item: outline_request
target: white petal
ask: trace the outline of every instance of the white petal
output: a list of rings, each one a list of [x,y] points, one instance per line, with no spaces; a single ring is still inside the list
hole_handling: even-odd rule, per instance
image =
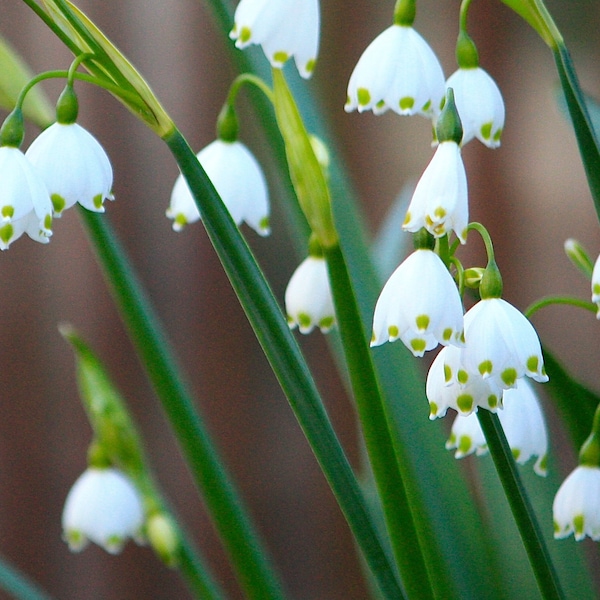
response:
[[[592,296],[592,302],[597,304],[598,308],[597,314],[597,318],[600,319],[600,256],[598,256],[595,263],[592,274],[591,282]]]
[[[299,266],[291,277],[285,292],[285,304],[288,317],[288,322],[292,328],[297,325],[301,333],[310,333],[316,325],[326,334],[335,324],[335,314],[326,263],[323,258],[308,256]]]

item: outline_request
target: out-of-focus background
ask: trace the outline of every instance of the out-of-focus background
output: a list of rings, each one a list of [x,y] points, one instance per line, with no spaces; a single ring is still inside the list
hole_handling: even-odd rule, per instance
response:
[[[160,565],[149,550],[131,544],[116,558],[93,546],[74,556],[61,540],[60,520],[64,497],[85,466],[91,432],[78,399],[71,352],[56,330],[60,322],[71,322],[102,356],[139,421],[156,473],[174,507],[233,598],[242,598],[171,434],[118,317],[75,210],[71,210],[56,222],[51,243],[45,247],[23,237],[0,256],[0,374],[0,553],[60,600],[189,598],[177,574]],[[96,135],[112,158],[116,201],[107,205],[106,217],[114,225],[153,301],[196,396],[199,407],[273,555],[291,596],[299,600],[360,600],[366,597],[361,568],[347,527],[253,335],[200,224],[175,234],[164,214],[178,170],[165,145],[107,94],[79,83],[80,122]],[[469,22],[483,65],[498,81],[506,102],[507,120],[501,149],[492,151],[473,141],[464,150],[470,188],[471,220],[481,220],[491,231],[505,284],[505,297],[521,309],[542,295],[567,293],[589,298],[589,285],[564,257],[563,241],[570,236],[580,239],[595,257],[600,250],[598,226],[571,129],[557,106],[557,78],[550,52],[532,30],[499,1],[474,1]],[[422,118],[344,114],[345,87],[354,65],[369,42],[391,23],[394,2],[323,0],[321,53],[315,77],[304,85],[317,95],[340,141],[339,150],[359,194],[371,233],[379,229],[395,197],[408,182],[417,180],[431,156],[429,123]],[[172,117],[196,150],[213,140],[215,119],[234,75],[227,50],[230,41],[217,33],[202,0],[123,0],[119,2],[82,1],[77,4],[109,35],[146,77]],[[548,308],[533,318],[543,340],[581,380],[600,390],[600,325],[593,316],[571,308]],[[547,1],[570,48],[585,91],[600,99],[600,4],[594,0]],[[0,30],[38,71],[68,67],[71,57],[22,1],[0,0]],[[358,462],[355,418],[319,332],[301,340],[341,438],[354,462]],[[273,235],[265,240],[244,229],[280,300],[298,259],[289,246],[279,196],[273,192]],[[416,26],[439,56],[447,76],[455,69],[454,49],[459,1],[419,0]],[[269,151],[249,111],[243,111],[241,137],[269,169]],[[482,249],[476,241],[463,255],[482,264]],[[561,467],[567,472],[575,465],[573,454],[561,451]],[[54,101],[62,86],[51,84],[44,88]],[[38,133],[30,128],[25,145]]]

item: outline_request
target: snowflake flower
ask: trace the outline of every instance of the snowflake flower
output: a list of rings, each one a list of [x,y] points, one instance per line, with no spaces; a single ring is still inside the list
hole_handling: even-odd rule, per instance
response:
[[[63,211],[78,202],[87,209],[96,212],[104,212],[104,199],[114,199],[112,194],[113,174],[109,159],[101,145],[87,130],[75,123],[64,124],[57,122],[42,132],[33,142],[26,153],[27,158],[36,166],[42,177],[51,196],[55,216],[60,216]]]
[[[442,69],[436,56],[425,40],[410,26],[395,24],[384,31],[369,45],[360,58],[349,80],[345,111],[350,112],[356,109],[360,112],[372,110],[374,114],[381,114],[389,108],[401,115],[419,114],[428,117],[438,115],[444,92],[444,78]]]
[[[598,308],[597,314],[597,318],[600,319],[600,255],[596,261],[593,269],[591,281],[592,295],[592,302],[596,304]]]
[[[236,47],[242,49],[251,44],[259,44],[273,67],[280,69],[289,58],[294,57],[296,65],[302,77],[309,78],[314,70],[318,52],[320,31],[320,16],[318,0],[241,0],[235,12],[233,28],[229,36],[235,40]]]
[[[462,304],[458,290],[451,275],[437,254],[429,249],[419,249],[410,255],[394,272],[385,285],[380,295],[375,308],[371,346],[376,346],[388,341],[392,342],[400,338],[415,356],[423,356],[424,352],[435,348],[439,343],[444,344],[462,345],[463,327],[463,313]]]
[[[298,325],[300,332],[306,334],[311,332],[316,325],[325,333],[329,332],[335,324],[335,313],[326,262],[323,257],[309,256],[297,267],[289,282],[285,294],[285,301],[288,323],[291,329]]]
[[[269,234],[269,201],[266,181],[259,164],[244,144],[238,141],[229,142],[218,139],[207,146],[197,154],[197,158],[211,180],[229,211],[234,222],[239,225],[244,221],[258,233],[263,236]],[[166,213],[169,218],[173,219],[173,229],[178,232],[187,224],[200,220],[200,215],[186,181],[180,173],[176,181],[172,192],[170,205]]]
[[[144,515],[140,496],[133,484],[123,473],[113,468],[98,468],[90,467],[80,476],[71,489],[66,500],[62,517],[64,537],[72,551],[82,550],[90,539],[110,553],[116,554],[121,550],[127,538],[138,536],[143,524]]]

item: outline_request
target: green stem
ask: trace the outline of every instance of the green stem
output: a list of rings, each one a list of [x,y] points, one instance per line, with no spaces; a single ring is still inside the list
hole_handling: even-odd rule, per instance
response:
[[[592,302],[573,297],[559,296],[547,296],[536,301],[529,306],[523,313],[529,320],[533,314],[542,308],[553,305],[570,305],[585,309],[595,314],[598,310],[596,305]]]
[[[385,598],[392,599],[402,598],[402,594],[393,569],[388,559],[357,481],[332,427],[309,370],[277,302],[243,238],[195,155],[179,131],[175,130],[165,139],[191,189],[202,216],[205,227],[244,310],[280,384],[349,524],[366,561],[378,583]]]
[[[354,396],[373,473],[382,505],[388,533],[407,596],[412,599],[428,599],[436,597],[451,598],[455,594],[451,587],[443,587],[449,582],[444,576],[444,567],[430,550],[436,546],[435,540],[425,534],[431,532],[421,498],[417,497],[415,484],[409,482],[415,478],[415,474],[407,458],[400,448],[395,448],[390,432],[385,401],[382,396],[352,284],[341,248],[337,245],[325,250],[337,318]]]
[[[126,259],[125,252],[116,239],[103,216],[81,209],[81,214],[98,257],[142,362],[174,430],[197,486],[201,491],[216,528],[227,550],[240,582],[248,597],[257,600],[282,599],[281,586],[271,568],[260,541],[235,488],[218,455],[201,418],[194,405],[192,396],[184,383],[163,331],[146,295]]]
[[[497,415],[493,414],[486,410],[478,410],[477,415],[514,518],[518,528],[541,593],[544,600],[564,600],[564,596],[556,573],[544,541],[532,507],[520,478],[512,453]]]
[[[176,567],[187,582],[188,586],[198,600],[219,600],[225,597],[222,591],[218,585],[209,574],[205,563],[191,543],[184,529],[180,527],[180,535],[179,562]]]

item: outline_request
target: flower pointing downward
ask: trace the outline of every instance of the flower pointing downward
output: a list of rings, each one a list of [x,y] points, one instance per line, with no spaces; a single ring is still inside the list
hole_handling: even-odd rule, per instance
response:
[[[314,70],[319,46],[320,27],[319,0],[241,0],[235,12],[233,28],[229,36],[235,40],[236,47],[242,49],[251,44],[259,44],[273,67],[281,68],[288,59],[293,57],[302,77],[309,78]]]

